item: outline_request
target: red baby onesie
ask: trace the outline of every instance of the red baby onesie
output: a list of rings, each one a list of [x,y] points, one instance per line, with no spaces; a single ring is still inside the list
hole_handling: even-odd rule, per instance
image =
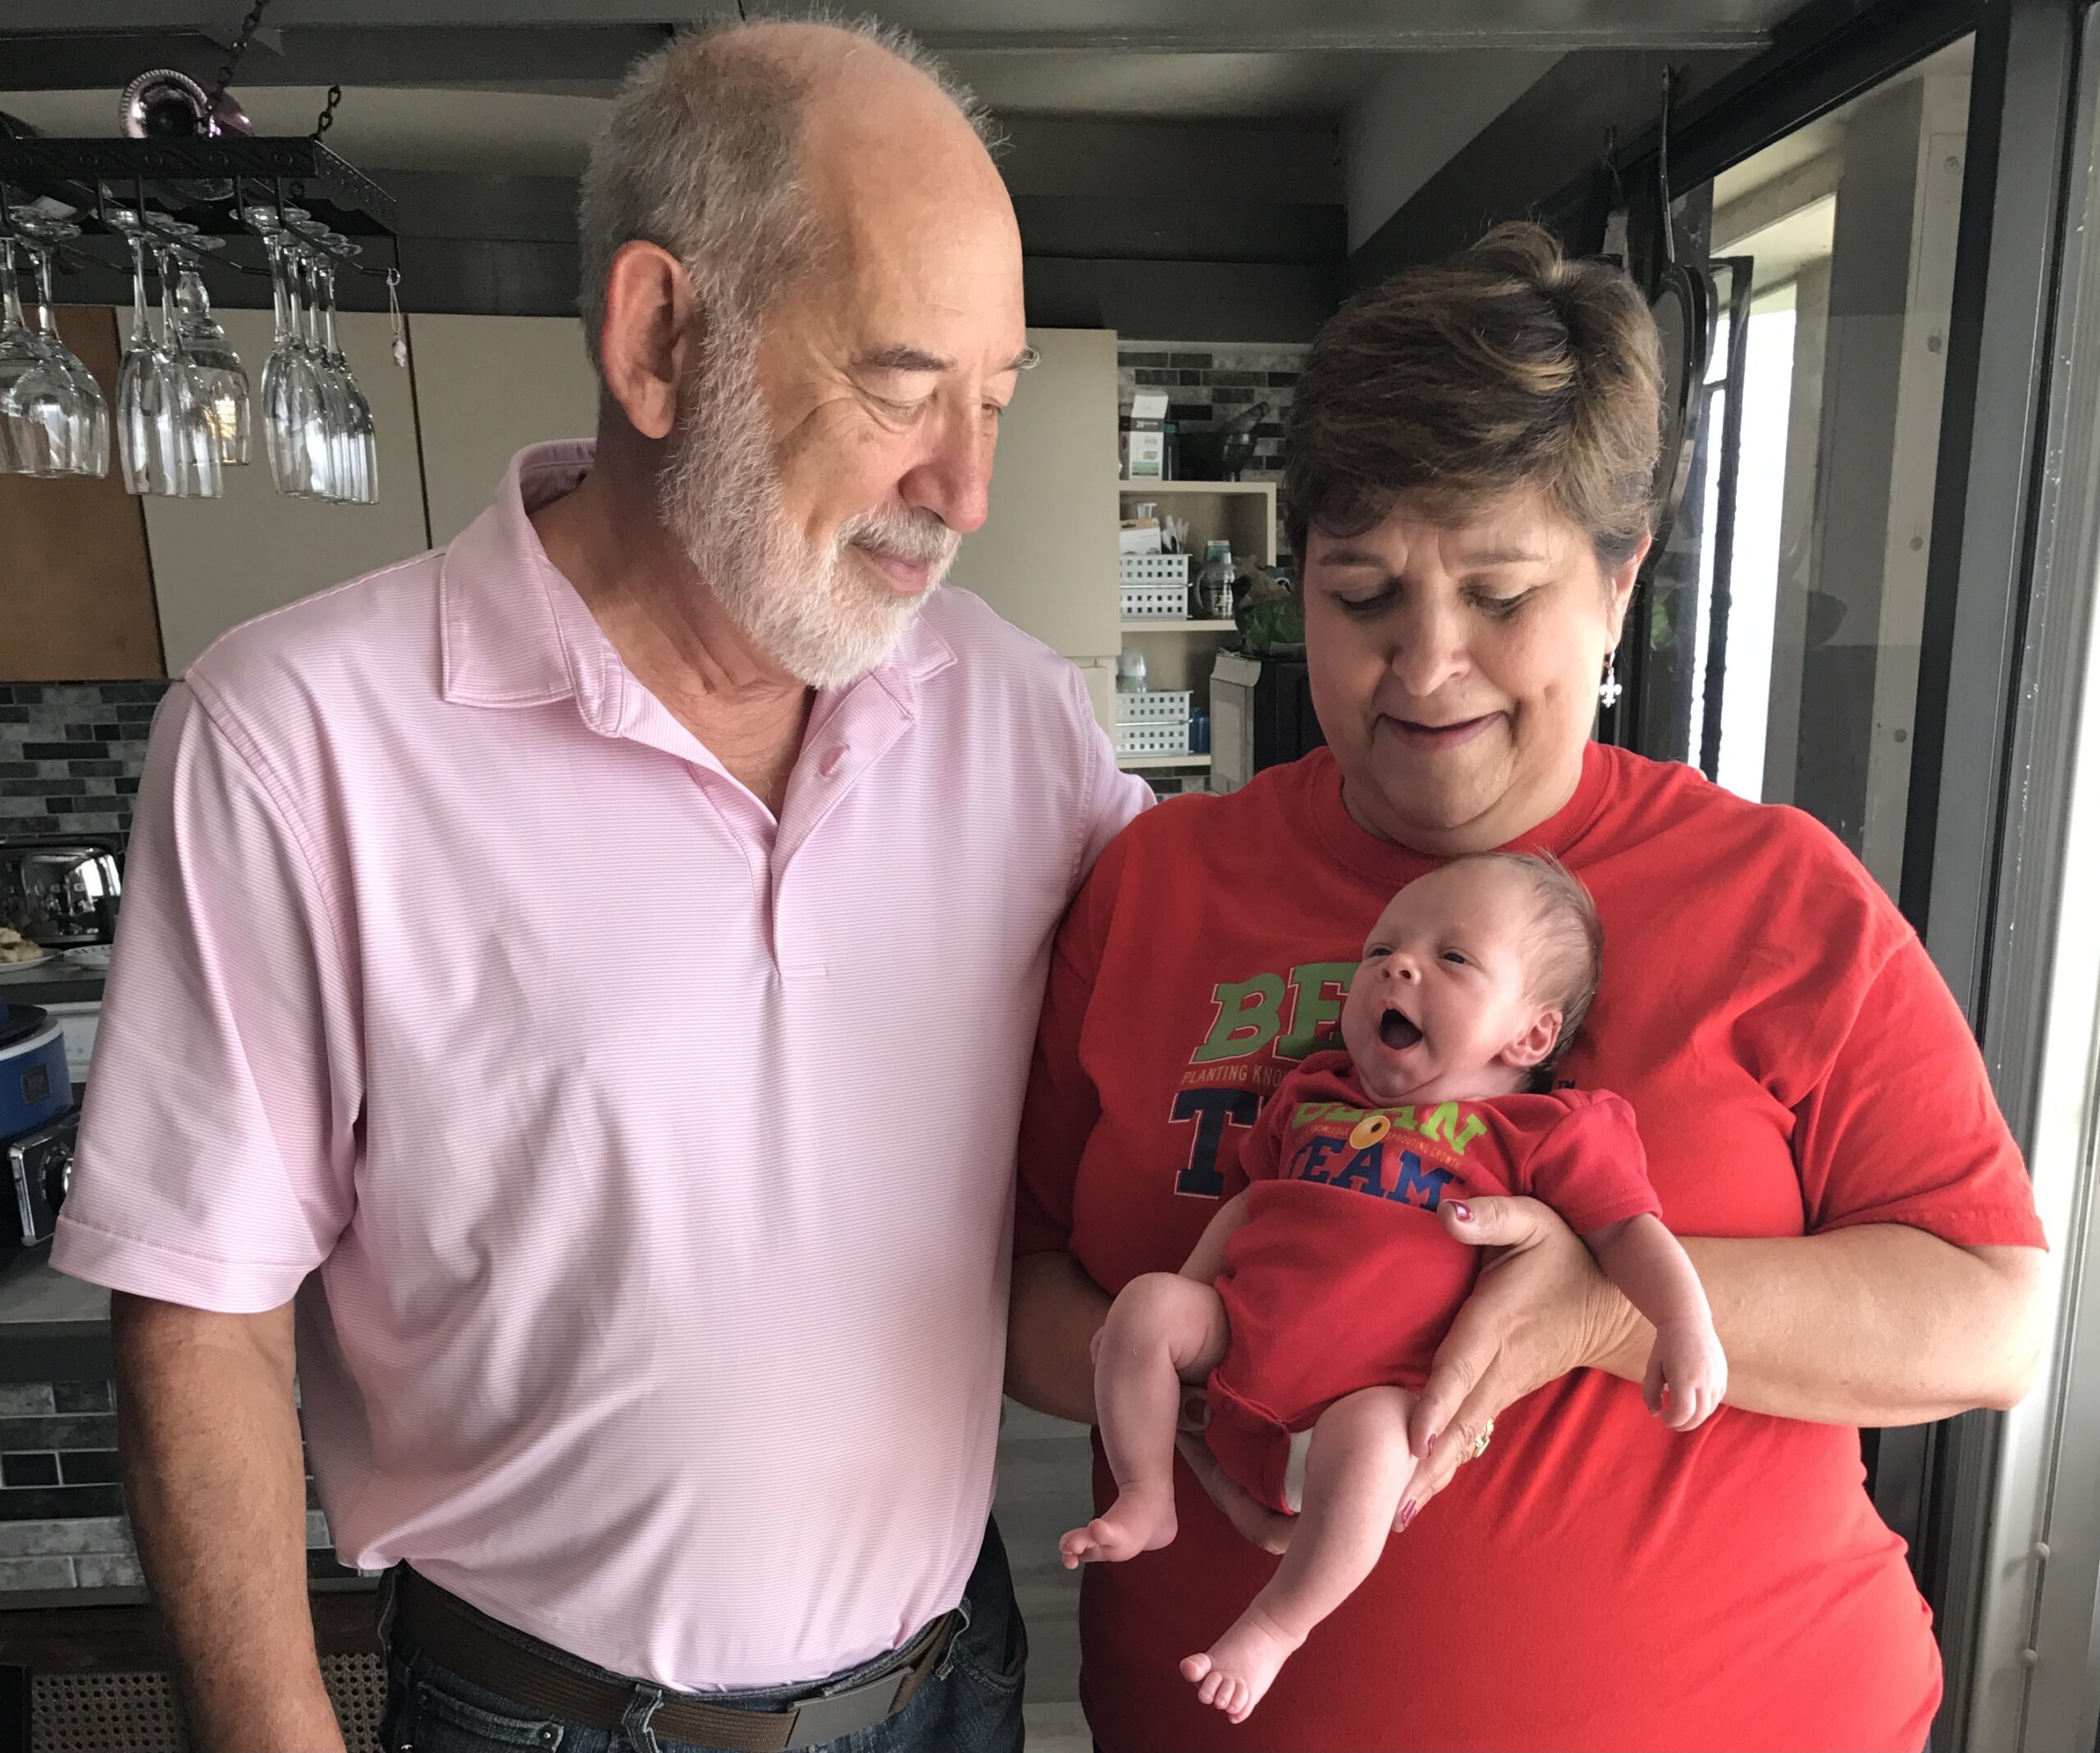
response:
[[[1308,1430],[1332,1401],[1367,1386],[1390,1384],[1420,1392],[1437,1348],[1477,1273],[1481,1252],[1450,1238],[1433,1214],[1444,1198],[1515,1194],[1539,1198],[1583,1235],[1637,1214],[1660,1212],[1630,1106],[1615,1094],[1572,1091],[1383,1109],[1369,1104],[1346,1052],[1311,1054],[1270,1098],[1245,1141],[1240,1162],[1249,1181],[1249,1220],[1230,1237],[1217,1287],[1229,1313],[1229,1352],[1211,1378],[1209,1442],[1224,1468],[1262,1503],[1284,1510],[1290,1434]]]

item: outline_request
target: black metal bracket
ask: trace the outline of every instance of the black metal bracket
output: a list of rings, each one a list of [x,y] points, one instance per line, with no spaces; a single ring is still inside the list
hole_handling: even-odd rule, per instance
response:
[[[224,135],[210,138],[135,139],[116,138],[0,137],[0,182],[34,195],[48,196],[76,210],[73,217],[85,227],[101,229],[97,211],[102,185],[143,185],[148,203],[213,235],[234,235],[245,232],[230,192],[236,180],[284,184],[291,199],[346,237],[395,235],[395,203],[378,185],[310,136],[259,137]]]

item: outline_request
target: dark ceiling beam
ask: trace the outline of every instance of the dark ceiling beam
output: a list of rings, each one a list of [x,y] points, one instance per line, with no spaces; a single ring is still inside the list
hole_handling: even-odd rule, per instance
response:
[[[1495,221],[1536,213],[1552,220],[1547,199],[1568,185],[1570,167],[1600,165],[1608,139],[1614,131],[1621,145],[1655,126],[1665,66],[1675,66],[1684,78],[1680,90],[1702,90],[1744,62],[1742,54],[1691,56],[1658,53],[1564,57],[1452,158],[1354,252],[1348,267],[1352,286],[1372,285],[1405,267],[1436,259],[1469,244]],[[1569,237],[1573,247],[1595,249],[1598,240]]]
[[[318,28],[286,29],[276,52],[251,45],[232,81],[235,89],[274,85],[418,86],[619,80],[635,60],[664,43],[669,32],[661,25],[620,25],[604,26],[402,29]],[[168,32],[56,32],[0,37],[0,89],[116,89],[146,68],[168,66],[212,85],[226,59],[226,50],[200,30]]]

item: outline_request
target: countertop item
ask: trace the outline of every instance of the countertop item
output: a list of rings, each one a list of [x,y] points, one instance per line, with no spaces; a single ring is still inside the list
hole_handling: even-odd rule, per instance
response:
[[[0,922],[11,925],[26,938],[48,949],[112,942],[121,895],[121,851],[116,841],[101,836],[0,836]]]

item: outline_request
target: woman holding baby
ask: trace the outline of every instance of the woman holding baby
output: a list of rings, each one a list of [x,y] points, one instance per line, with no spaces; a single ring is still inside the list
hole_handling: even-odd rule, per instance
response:
[[[1418,964],[1492,892],[1485,879],[1396,897],[1450,861],[1495,851],[1550,856],[1592,897],[1604,938],[1593,1002],[1565,1042],[1528,1035],[1564,1102],[1623,1104],[1639,1142],[1591,1153],[1600,1165],[1643,1151],[1650,1211],[1682,1243],[1725,1363],[1723,1403],[1708,1417],[1670,1416],[1657,1332],[1593,1249],[1641,1200],[1628,1192],[1576,1213],[1590,1245],[1545,1198],[1472,1197],[1407,1212],[1484,1262],[1420,1376],[1399,1376],[1404,1502],[1368,1574],[1317,1623],[1236,1728],[1185,1673],[1270,1583],[1297,1518],[1257,1503],[1203,1436],[1180,1441],[1169,1541],[1127,1556],[1084,1548],[1083,1698],[1106,1753],[1201,1749],[1854,1748],[1916,1753],[1941,1689],[1928,1611],[1863,1488],[1857,1427],[1922,1422],[2017,1399],[2036,1366],[2041,1226],[1966,1025],[1915,934],[1851,854],[1813,820],[1589,740],[1648,536],[1659,390],[1653,326],[1629,281],[1599,265],[1564,260],[1543,231],[1506,226],[1468,253],[1394,280],[1345,308],[1315,342],[1292,409],[1286,489],[1323,749],[1224,798],[1176,801],[1146,814],[1103,855],[1059,936],[1022,1132],[1008,1390],[1043,1411],[1098,1423],[1094,1346],[1116,1292],[1222,1246],[1249,1172],[1344,1182],[1356,1146],[1430,1120],[1429,1107],[1379,1107],[1341,1054],[1345,996],[1366,970],[1347,1044],[1400,1096],[1419,1055],[1457,1037],[1399,984],[1427,972],[1463,983],[1463,956]],[[1399,1292],[1390,1289],[1318,1303],[1288,1338],[1299,1379],[1379,1356]],[[1271,1096],[1311,1059],[1329,1101],[1289,1101],[1317,1139],[1241,1153]],[[1538,990],[1518,973],[1505,1032],[1536,1028]],[[1418,1153],[1381,1212],[1435,1180]],[[1097,1512],[1112,1515],[1118,1482],[1097,1455]]]

